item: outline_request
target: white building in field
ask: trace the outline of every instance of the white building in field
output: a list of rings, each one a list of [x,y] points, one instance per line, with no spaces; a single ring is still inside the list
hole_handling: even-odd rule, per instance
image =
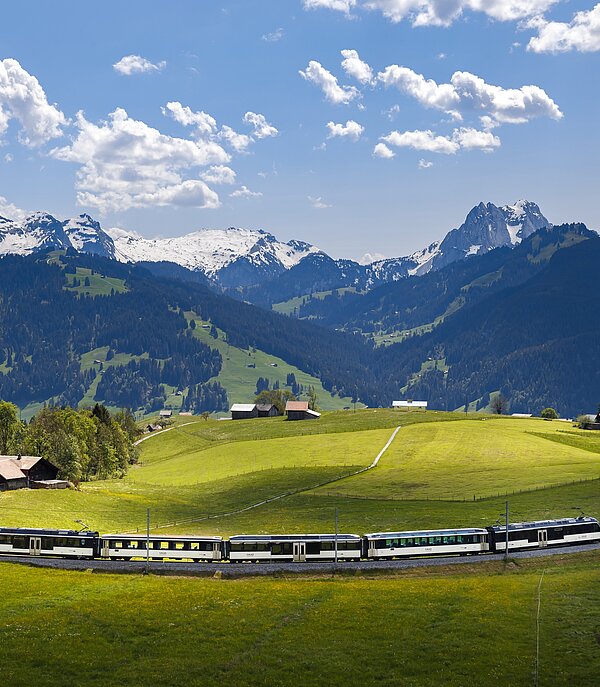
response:
[[[401,410],[427,410],[428,401],[404,400],[397,401],[392,401],[392,408],[397,408]]]

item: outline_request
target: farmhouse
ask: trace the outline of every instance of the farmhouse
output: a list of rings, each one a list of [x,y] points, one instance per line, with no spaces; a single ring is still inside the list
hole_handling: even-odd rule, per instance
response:
[[[286,404],[286,414],[288,420],[301,420],[318,419],[321,414],[308,408],[308,401],[288,401]]]
[[[258,409],[256,404],[245,404],[237,403],[233,404],[230,410],[233,420],[246,419],[252,419],[258,417]]]
[[[33,486],[34,482],[43,482],[49,480],[56,480],[58,472],[58,468],[42,457],[36,456],[22,456],[0,456],[0,491],[18,489]]]
[[[280,414],[276,406],[272,404],[257,404],[258,417],[270,417],[277,416]]]
[[[402,400],[397,401],[392,401],[392,408],[397,408],[401,410],[427,410],[428,401]]]
[[[168,418],[172,417],[172,410],[168,409],[164,409],[159,412],[159,417],[164,418]]]

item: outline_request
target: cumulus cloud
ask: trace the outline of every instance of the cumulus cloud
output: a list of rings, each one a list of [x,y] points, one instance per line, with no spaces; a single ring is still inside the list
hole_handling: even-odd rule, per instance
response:
[[[277,128],[268,123],[264,115],[248,111],[244,114],[243,121],[253,127],[253,135],[258,139],[269,137],[277,136],[279,132]]]
[[[55,138],[62,136],[62,128],[67,122],[66,118],[56,105],[50,104],[44,91],[37,78],[26,71],[17,60],[8,58],[0,61],[0,140],[6,131],[11,120],[16,120],[20,128],[19,135],[20,142],[29,147],[36,147],[42,145]]]
[[[234,184],[236,180],[236,172],[228,166],[222,165],[211,166],[206,172],[201,173],[201,178],[206,182],[220,185],[225,184]]]
[[[327,100],[334,104],[347,104],[361,95],[358,90],[352,86],[339,86],[337,78],[326,69],[317,61],[311,60],[306,70],[298,72],[303,78],[319,87],[323,92]]]
[[[4,159],[5,163],[10,163],[12,162],[14,158],[12,154],[11,153],[7,153],[4,155]]]
[[[482,78],[468,72],[454,72],[449,83],[439,84],[408,68],[392,64],[378,74],[378,80],[387,87],[393,86],[402,92],[414,98],[425,107],[442,110],[461,120],[465,113],[474,113],[482,116],[486,115],[501,123],[523,123],[537,117],[562,118],[562,113],[556,103],[540,87],[533,85],[525,85],[517,89],[509,89],[486,83]]]
[[[244,152],[252,141],[251,137],[245,134],[240,134],[227,125],[224,125],[219,132],[218,137],[227,143],[231,148],[237,152]]]
[[[245,198],[259,197],[263,195],[262,192],[254,192],[250,190],[247,186],[243,185],[238,189],[230,193],[230,197],[236,198],[240,197]]]
[[[326,209],[332,207],[332,206],[324,201],[322,197],[315,197],[309,195],[308,198],[309,202],[314,209]]]
[[[373,82],[374,78],[372,68],[365,62],[361,60],[356,50],[342,50],[341,55],[343,56],[342,67],[347,75],[354,78],[362,84],[369,84]]]
[[[385,159],[389,159],[394,158],[395,154],[388,146],[383,143],[377,143],[374,148],[373,152],[373,156]]]
[[[407,147],[417,150],[449,155],[454,154],[462,148],[468,150],[477,149],[488,152],[501,145],[501,140],[490,132],[477,130],[470,128],[463,127],[454,130],[451,136],[438,135],[430,130],[418,130],[401,132],[393,131],[381,138],[385,143],[398,147]]]
[[[80,164],[76,179],[77,199],[81,205],[92,206],[103,212],[122,210],[150,205],[191,205],[204,208],[215,208],[219,206],[218,195],[201,180],[192,178],[193,170],[209,165],[228,163],[231,157],[215,140],[190,140],[168,136],[140,121],[131,118],[123,108],[117,108],[106,121],[96,124],[87,120],[82,112],[78,113],[76,123],[78,134],[70,145],[54,149],[50,154],[57,159]]]
[[[120,74],[126,76],[130,76],[136,74],[162,71],[166,65],[165,61],[154,63],[138,55],[129,55],[123,57],[113,65],[113,69]]]
[[[262,35],[262,40],[268,42],[277,42],[281,40],[284,36],[284,29],[280,27],[275,30],[275,31],[268,33]]]
[[[430,161],[428,161],[424,159],[420,159],[418,163],[418,168],[421,169],[427,169],[432,167],[434,163]]]
[[[345,125],[341,123],[335,123],[331,121],[326,125],[329,131],[328,138],[337,137],[347,138],[353,141],[358,141],[364,130],[363,126],[353,120],[348,120]]]
[[[381,11],[385,17],[396,23],[409,19],[414,27],[423,26],[448,26],[458,19],[465,11],[482,12],[494,20],[503,21],[512,21],[539,15],[559,0],[368,0],[362,4],[366,9]]]
[[[352,8],[356,7],[357,0],[304,0],[303,4],[305,9],[316,9],[325,8],[341,12],[347,15],[349,15]]]
[[[0,217],[13,220],[19,222],[23,221],[29,213],[10,202],[4,196],[0,196]]]
[[[162,109],[163,114],[172,118],[176,121],[184,126],[194,126],[197,135],[202,136],[210,135],[215,133],[217,129],[217,122],[212,116],[202,111],[193,112],[188,106],[184,106],[179,102],[169,102]]]
[[[590,10],[577,12],[570,23],[558,22],[550,22],[540,17],[529,22],[529,27],[538,29],[538,35],[530,39],[527,49],[539,53],[555,53],[572,51],[587,52],[600,51],[600,3]]]

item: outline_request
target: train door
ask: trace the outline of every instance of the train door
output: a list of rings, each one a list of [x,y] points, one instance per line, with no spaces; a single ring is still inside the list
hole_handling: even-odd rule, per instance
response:
[[[216,542],[211,546],[213,546],[212,553],[212,560],[216,561],[220,561],[222,559],[221,550],[221,544],[217,542]]]
[[[30,537],[29,555],[34,556],[39,556],[41,553],[41,537]]]
[[[547,547],[548,543],[547,530],[543,529],[544,530],[538,530],[538,544],[540,548],[542,548]]]
[[[306,542],[294,542],[293,545],[293,562],[306,562]]]
[[[368,558],[377,558],[378,556],[378,552],[376,546],[376,540],[368,540]]]
[[[102,540],[101,551],[101,556],[104,558],[109,558],[110,553],[109,552],[110,547],[109,545],[109,541],[108,539],[104,539]]]

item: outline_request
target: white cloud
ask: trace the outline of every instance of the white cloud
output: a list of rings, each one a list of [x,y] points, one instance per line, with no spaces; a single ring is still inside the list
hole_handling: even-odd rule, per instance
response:
[[[249,189],[244,185],[237,189],[228,195],[234,198],[242,197],[244,198],[259,197],[263,195],[262,192],[254,192]]]
[[[161,61],[157,63],[153,63],[145,58],[138,55],[129,55],[123,57],[113,65],[113,69],[122,75],[129,76],[136,74],[162,71],[166,65],[166,61]]]
[[[369,84],[374,81],[373,72],[370,66],[360,58],[356,50],[342,50],[341,54],[344,58],[341,64],[347,75],[353,77],[362,84]]]
[[[317,9],[324,8],[342,12],[347,15],[349,14],[351,9],[355,7],[357,0],[304,0],[303,4],[305,9]]]
[[[466,149],[478,149],[486,152],[490,152],[495,148],[500,147],[501,143],[500,139],[489,131],[481,131],[471,128],[462,127],[453,131],[452,140],[458,143],[461,148]]]
[[[231,127],[224,125],[219,132],[218,137],[223,140],[232,148],[237,152],[244,152],[252,141],[251,137],[245,134],[241,134],[232,129]]]
[[[284,36],[284,29],[280,27],[275,30],[275,31],[268,33],[262,35],[262,40],[268,42],[277,42],[281,40]]]
[[[425,160],[426,159],[420,159],[418,164],[418,168],[421,169],[426,169],[431,168],[434,164],[433,162]]]
[[[4,155],[4,159],[5,163],[11,163],[14,159],[13,155],[11,153],[7,153]]]
[[[258,139],[269,137],[277,136],[279,132],[277,128],[268,123],[264,115],[248,111],[244,114],[243,121],[253,127],[253,135]]]
[[[194,126],[196,131],[197,135],[202,136],[210,135],[216,132],[217,128],[217,122],[212,116],[202,111],[193,112],[189,107],[183,105],[177,101],[172,102],[168,102],[166,106],[162,108],[163,115],[172,117],[176,121],[184,126]]]
[[[400,111],[400,107],[397,103],[386,110],[385,110],[381,113],[384,115],[391,121],[395,118]]]
[[[332,206],[324,201],[322,197],[316,197],[308,195],[308,199],[311,205],[315,209],[326,209],[332,207]]]
[[[518,89],[506,89],[499,86],[488,84],[481,78],[468,72],[454,72],[449,83],[439,84],[408,68],[392,64],[377,76],[386,87],[392,86],[416,99],[422,106],[443,110],[460,120],[465,113],[472,113],[489,116],[502,123],[524,123],[534,118],[543,116],[558,119],[562,118],[562,113],[554,101],[540,87],[533,85],[525,85]]]
[[[388,146],[383,143],[377,143],[374,148],[373,152],[373,156],[385,159],[389,159],[394,158],[395,154]]]
[[[493,19],[500,21],[511,21],[539,15],[560,0],[367,0],[364,4],[365,9],[381,11],[385,17],[396,23],[405,20],[410,20],[413,26],[448,26],[461,17],[465,11],[481,12]]]
[[[370,253],[366,252],[362,257],[358,259],[359,264],[364,265],[368,265],[372,263],[386,259],[386,256],[380,253]]]
[[[447,137],[435,135],[431,130],[416,130],[402,132],[394,131],[386,136],[382,137],[382,140],[391,145],[398,147],[409,147],[417,150],[421,150],[435,153],[452,154],[456,153],[459,148],[459,144]]]
[[[130,118],[124,109],[119,108],[110,114],[108,120],[97,124],[88,121],[80,111],[75,122],[79,132],[70,145],[54,149],[50,154],[57,159],[81,164],[76,177],[77,199],[80,204],[94,207],[103,212],[153,205],[192,205],[205,208],[219,207],[218,195],[202,181],[191,177],[195,168],[229,162],[230,156],[216,141],[207,139],[191,140],[168,136],[140,121]]]
[[[364,130],[363,126],[353,120],[348,120],[345,125],[340,123],[335,123],[331,121],[326,125],[329,130],[328,138],[339,137],[348,138],[353,141],[358,141]]]
[[[591,52],[600,51],[600,3],[590,10],[577,12],[570,23],[558,22],[549,22],[540,17],[529,22],[529,26],[538,30],[538,35],[530,39],[527,49],[534,52],[541,53],[548,52],[552,53],[567,52],[573,50],[581,52]]]
[[[236,180],[236,172],[228,166],[222,165],[216,165],[210,167],[207,171],[201,174],[201,178],[208,183],[219,184],[234,184]]]
[[[62,136],[61,127],[68,123],[65,116],[56,106],[49,103],[46,94],[36,78],[23,69],[17,60],[8,58],[0,61],[0,139],[6,131],[11,120],[16,120],[20,125],[19,138],[20,142],[30,147],[35,147],[46,143],[52,139]]]
[[[6,219],[10,219],[19,222],[23,221],[29,213],[27,211],[23,210],[7,200],[4,196],[0,196],[0,216]]]
[[[359,92],[355,87],[349,86],[340,86],[336,77],[327,70],[318,62],[311,60],[305,71],[299,71],[300,75],[305,79],[321,88],[327,100],[335,104],[347,104],[360,96]]]
[[[461,127],[453,131],[451,136],[445,136],[437,135],[430,130],[418,130],[401,132],[393,131],[381,139],[389,144],[398,147],[407,147],[418,150],[442,154],[455,154],[461,149],[471,150],[478,149],[488,153],[501,145],[500,139],[488,131],[479,131],[471,128]]]

